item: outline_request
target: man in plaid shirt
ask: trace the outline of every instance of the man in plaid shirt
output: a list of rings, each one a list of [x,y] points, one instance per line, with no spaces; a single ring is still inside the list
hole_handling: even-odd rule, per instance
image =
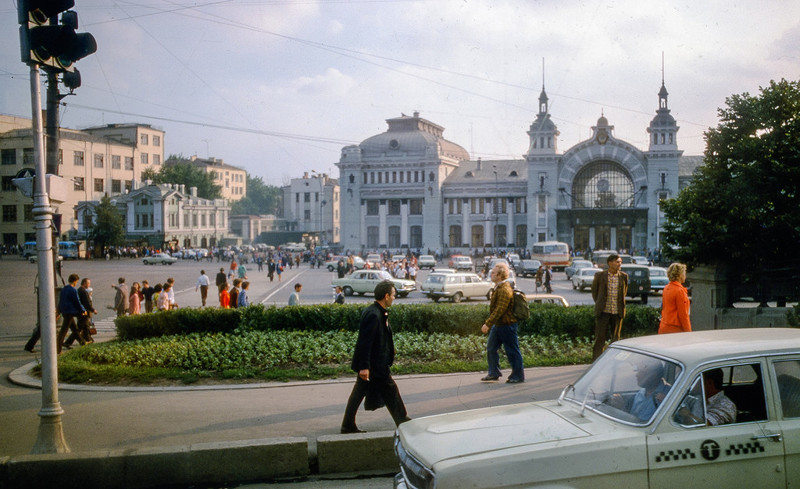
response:
[[[499,349],[502,344],[512,369],[506,383],[519,383],[524,382],[524,370],[523,359],[519,348],[517,319],[512,314],[513,289],[508,280],[509,276],[509,269],[507,263],[497,263],[490,273],[491,280],[496,284],[491,294],[490,307],[490,315],[480,329],[484,334],[488,333],[487,348],[488,374],[480,380],[485,381],[497,381],[502,375],[499,365]]]

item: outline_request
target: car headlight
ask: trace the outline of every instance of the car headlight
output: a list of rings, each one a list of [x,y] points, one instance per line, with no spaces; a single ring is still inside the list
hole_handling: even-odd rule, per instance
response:
[[[433,489],[435,486],[435,474],[404,449],[398,435],[396,433],[394,446],[396,454],[400,463],[400,467],[407,486],[412,489]]]

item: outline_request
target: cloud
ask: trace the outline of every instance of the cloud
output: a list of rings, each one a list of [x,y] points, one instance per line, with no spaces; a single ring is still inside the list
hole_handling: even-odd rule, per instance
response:
[[[328,68],[324,74],[320,74],[312,77],[305,76],[301,77],[294,81],[293,87],[299,94],[315,96],[332,95],[338,97],[342,97],[346,96],[349,90],[353,87],[355,83],[353,79],[334,68]]]

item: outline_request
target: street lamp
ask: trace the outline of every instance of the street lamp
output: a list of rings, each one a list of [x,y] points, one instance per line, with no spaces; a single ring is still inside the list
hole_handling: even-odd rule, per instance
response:
[[[498,175],[496,165],[493,165],[493,171],[495,178],[495,187],[494,210],[494,217],[493,240],[493,245],[496,250],[498,246],[498,230],[497,228],[499,220],[499,207],[498,196],[499,192],[498,179]]]
[[[325,200],[321,200],[320,207],[320,230],[321,242],[324,243],[325,234],[326,232],[324,226],[324,220],[323,207],[326,205],[327,201]]]

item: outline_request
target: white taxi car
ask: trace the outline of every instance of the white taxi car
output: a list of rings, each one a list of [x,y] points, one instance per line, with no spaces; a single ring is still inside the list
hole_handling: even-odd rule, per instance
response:
[[[351,296],[355,293],[361,295],[374,293],[375,286],[382,281],[387,280],[393,282],[398,297],[405,297],[411,292],[417,289],[415,281],[396,278],[392,277],[388,272],[381,270],[374,270],[366,269],[356,271],[349,275],[342,278],[333,279],[331,282],[331,287],[341,286],[346,296]]]
[[[447,298],[452,302],[459,303],[463,299],[478,297],[482,299],[489,299],[491,291],[495,285],[492,282],[484,280],[475,273],[466,273],[462,272],[450,273],[444,273],[433,272],[428,275],[420,288],[423,294],[436,302],[443,298]]]
[[[800,330],[776,328],[719,330],[639,337],[616,342],[574,383],[566,386],[558,400],[494,407],[419,418],[399,425],[394,445],[402,470],[395,478],[394,488],[492,488],[517,487],[580,488],[795,488],[800,480]]]

